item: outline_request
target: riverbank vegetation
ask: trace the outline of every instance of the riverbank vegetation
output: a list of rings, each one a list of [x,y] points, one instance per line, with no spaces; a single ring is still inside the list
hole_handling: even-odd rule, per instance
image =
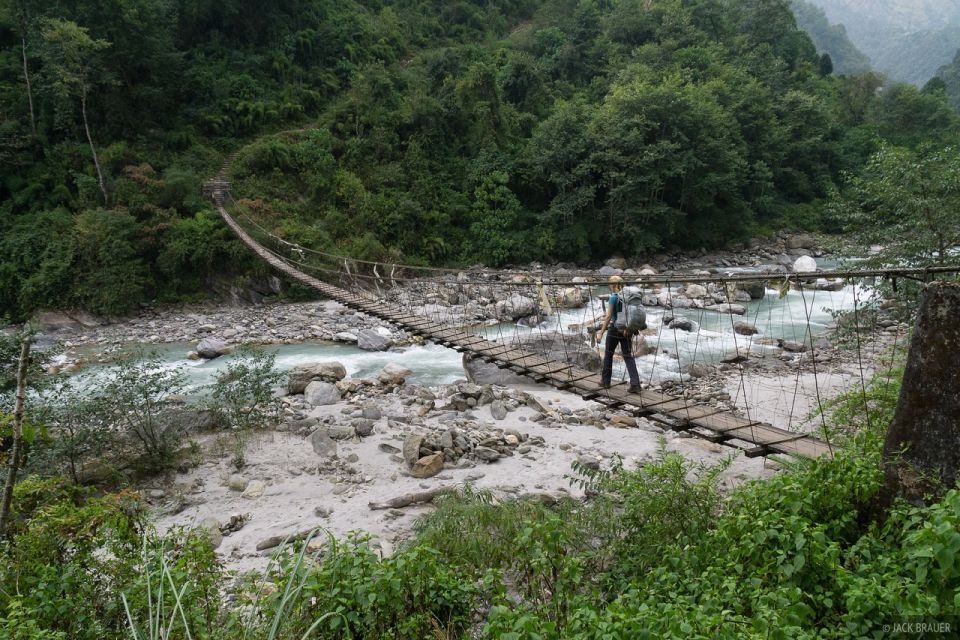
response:
[[[483,3],[294,0],[266,5],[129,0],[107,3],[72,0],[50,7],[27,0],[12,0],[0,6],[0,166],[0,314],[20,320],[39,308],[82,307],[99,314],[120,314],[152,300],[175,303],[260,274],[199,191],[230,153],[237,152],[231,174],[240,203],[273,232],[309,247],[368,258],[437,264],[603,260],[613,252],[639,256],[661,249],[715,247],[784,226],[840,231],[844,223],[824,214],[820,204],[845,183],[844,172],[859,176],[882,141],[908,149],[928,140],[942,146],[956,140],[958,121],[943,91],[887,83],[878,75],[837,76],[796,23],[786,0],[635,1],[505,0]]]
[[[960,494],[955,489],[927,508],[899,504],[886,515],[875,510],[873,501],[882,484],[881,449],[899,391],[899,372],[893,371],[828,406],[835,455],[813,461],[783,461],[787,469],[768,481],[749,481],[730,491],[721,484],[722,463],[714,467],[694,464],[665,449],[633,469],[617,463],[602,471],[572,468],[570,481],[588,490],[586,500],[528,498],[501,502],[468,486],[438,501],[437,509],[420,521],[414,538],[384,559],[361,533],[338,541],[317,530],[311,539],[285,545],[266,573],[232,577],[220,564],[205,528],[153,533],[141,498],[122,483],[78,484],[60,474],[60,468],[36,463],[50,433],[31,444],[27,475],[17,484],[9,526],[0,544],[0,631],[15,640],[206,638],[298,639],[303,638],[630,638],[879,638],[885,626],[905,621],[944,620],[959,613]],[[253,356],[219,383],[215,396],[256,405],[271,364]],[[257,414],[269,419],[269,406]]]

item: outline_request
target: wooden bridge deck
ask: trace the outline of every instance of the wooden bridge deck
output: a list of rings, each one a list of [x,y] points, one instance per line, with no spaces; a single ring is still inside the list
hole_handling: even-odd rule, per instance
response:
[[[674,429],[690,429],[692,433],[711,441],[724,443],[743,442],[746,455],[751,457],[777,453],[816,457],[831,451],[829,444],[806,434],[787,431],[765,423],[753,421],[713,407],[693,404],[683,398],[646,390],[636,393],[629,392],[625,382],[615,384],[608,389],[602,389],[599,374],[528,351],[486,339],[475,334],[445,325],[420,316],[411,315],[399,306],[377,300],[365,294],[351,292],[321,281],[298,270],[258,243],[230,216],[223,206],[223,192],[230,187],[222,180],[214,180],[207,184],[207,190],[215,201],[220,215],[237,237],[262,259],[287,276],[345,305],[394,324],[412,334],[461,352],[466,352],[498,366],[529,377],[535,382],[549,384],[588,399],[631,410],[636,414],[667,423]]]

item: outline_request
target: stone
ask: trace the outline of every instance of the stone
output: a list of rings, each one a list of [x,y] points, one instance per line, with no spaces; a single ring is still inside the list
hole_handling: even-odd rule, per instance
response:
[[[624,270],[606,265],[605,265],[600,268],[598,272],[600,276],[608,277],[614,275],[621,275]]]
[[[410,468],[420,459],[420,449],[423,443],[424,439],[422,436],[416,435],[409,435],[404,441],[402,451],[403,459]]]
[[[383,452],[390,454],[396,454],[401,452],[402,450],[387,443],[381,443],[378,445],[378,449]]]
[[[407,377],[413,374],[411,370],[395,363],[388,363],[378,374],[377,379],[382,384],[392,386],[398,386],[404,384]]]
[[[807,351],[808,349],[807,345],[793,341],[789,341],[778,338],[777,343],[784,351],[795,353],[802,353]]]
[[[357,344],[360,349],[371,351],[384,351],[390,348],[393,344],[393,340],[389,337],[385,337],[375,330],[367,329],[363,329],[357,333]]]
[[[358,342],[358,338],[356,334],[350,332],[342,331],[343,332],[338,332],[334,335],[334,339],[339,342],[356,343]]]
[[[221,530],[221,524],[217,518],[213,517],[207,517],[202,519],[197,528],[201,532],[207,535],[213,549],[217,549],[220,545],[222,543],[223,537]]]
[[[310,382],[315,381],[321,381],[334,383],[346,377],[345,367],[339,362],[333,361],[301,363],[289,369],[287,386],[288,392],[292,394],[303,393]]]
[[[242,492],[246,489],[248,484],[248,480],[242,476],[238,474],[233,474],[229,477],[228,484],[229,489],[233,491]]]
[[[587,300],[583,290],[577,287],[564,288],[559,294],[559,298],[557,303],[560,308],[578,308],[583,306],[586,304]]]
[[[734,332],[740,335],[749,336],[759,333],[759,331],[755,325],[746,322],[738,321],[734,323]]]
[[[599,470],[600,466],[600,460],[593,456],[584,455],[580,455],[577,459],[578,464],[582,467],[588,469],[595,470]]]
[[[623,270],[627,268],[627,262],[623,257],[619,256],[614,256],[605,261],[605,266],[615,269]]]
[[[711,370],[709,366],[703,363],[695,362],[687,365],[687,372],[691,379],[697,379],[705,377],[709,375]]]
[[[351,425],[336,424],[326,427],[327,435],[333,440],[351,440],[356,434],[355,427]]]
[[[692,320],[680,317],[676,317],[671,319],[667,326],[669,329],[687,331],[692,331],[694,328],[694,324]]]
[[[746,312],[746,307],[741,304],[724,303],[720,304],[710,305],[704,308],[723,314],[744,315]]]
[[[304,392],[304,398],[307,403],[315,407],[335,404],[341,400],[341,396],[340,391],[335,384],[321,381],[313,381],[306,385]]]
[[[361,418],[353,421],[353,427],[357,436],[362,437],[369,437],[373,432],[375,422],[369,419]]]
[[[492,417],[496,420],[502,420],[506,418],[507,414],[507,409],[502,401],[497,400],[490,404],[490,412]]]
[[[380,420],[382,416],[382,412],[378,405],[368,402],[363,404],[362,409],[362,417],[365,419],[375,421]]]
[[[254,499],[262,497],[266,489],[266,486],[264,482],[259,480],[253,480],[248,483],[247,487],[243,492],[241,497],[248,499]]]
[[[688,284],[685,288],[684,292],[687,297],[692,298],[702,298],[706,297],[708,293],[706,288],[702,285],[696,284]]]
[[[809,273],[816,272],[818,268],[816,261],[813,257],[807,256],[798,257],[793,263],[792,268],[793,272],[798,273]]]
[[[197,353],[203,358],[208,359],[212,359],[229,353],[229,348],[225,342],[219,339],[210,337],[211,338],[205,338],[198,343],[196,349]]]
[[[765,298],[766,292],[766,283],[762,282],[746,282],[739,285],[748,293],[751,299],[756,300]]]
[[[418,459],[413,465],[410,472],[413,477],[421,479],[428,478],[436,475],[442,471],[444,462],[444,456],[441,452]]]
[[[636,427],[637,423],[636,418],[630,416],[620,415],[616,415],[612,418],[611,422],[616,425],[627,427]]]
[[[812,235],[806,234],[797,234],[799,235],[794,235],[787,238],[785,245],[787,249],[806,249],[808,250],[816,248],[816,240]]]
[[[497,317],[502,319],[515,320],[536,314],[537,306],[536,301],[531,298],[515,294],[508,299],[499,301],[495,305]]]
[[[318,506],[314,508],[314,516],[322,518],[328,518],[332,514],[333,510],[332,508],[324,506]]]
[[[489,463],[494,461],[501,457],[501,454],[491,447],[479,446],[473,449],[473,455],[479,459]]]
[[[310,439],[312,447],[315,453],[322,456],[333,457],[337,456],[337,444],[329,435],[326,428],[319,428],[310,435]]]
[[[519,445],[520,439],[519,437],[513,434],[509,434],[504,436],[504,441],[507,445],[511,446],[515,446]]]

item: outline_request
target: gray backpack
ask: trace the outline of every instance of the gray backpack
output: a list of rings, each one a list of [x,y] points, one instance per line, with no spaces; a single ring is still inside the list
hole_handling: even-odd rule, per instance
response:
[[[642,293],[639,288],[630,286],[623,289],[618,295],[619,300],[615,325],[622,335],[632,335],[647,328],[645,311],[642,302]]]

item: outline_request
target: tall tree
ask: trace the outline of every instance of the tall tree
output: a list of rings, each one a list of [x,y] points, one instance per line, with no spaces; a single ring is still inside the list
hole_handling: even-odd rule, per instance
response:
[[[19,31],[22,67],[22,71],[26,87],[26,92],[29,109],[31,131],[34,136],[37,132],[33,91],[28,60],[28,34],[34,17],[30,0],[4,0],[0,5],[0,9],[9,14],[16,23]]]
[[[60,97],[67,100],[79,98],[83,125],[97,175],[99,185],[105,204],[108,198],[102,171],[90,129],[87,109],[89,96],[100,70],[97,64],[97,54],[111,45],[106,40],[95,40],[89,36],[87,29],[73,22],[60,19],[48,19],[43,22],[42,37],[47,46],[47,64],[52,90]]]

